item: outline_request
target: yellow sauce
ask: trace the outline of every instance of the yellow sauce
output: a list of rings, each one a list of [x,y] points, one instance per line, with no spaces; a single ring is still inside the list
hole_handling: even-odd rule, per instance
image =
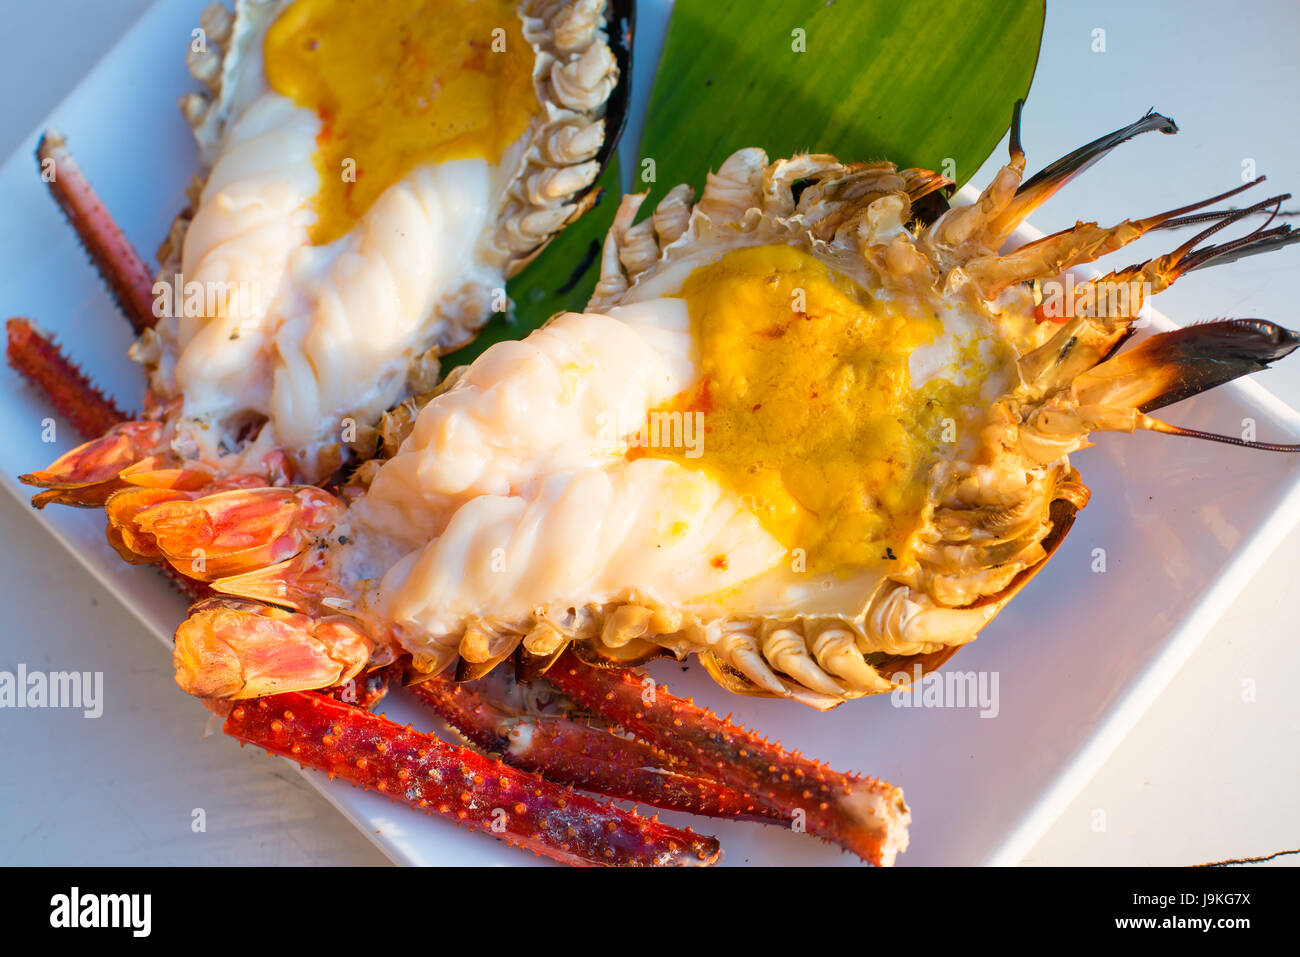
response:
[[[420,165],[474,157],[496,162],[540,110],[532,80],[534,53],[524,38],[514,0],[297,0],[278,17],[266,36],[264,52],[268,82],[275,91],[316,112],[322,120],[315,160],[321,183],[313,204],[319,218],[310,231],[313,244],[325,244],[345,235],[383,191]]]
[[[692,468],[704,468],[737,493],[774,536],[789,549],[803,549],[809,572],[904,560],[926,506],[926,479],[949,417],[962,421],[962,407],[974,404],[979,384],[959,386],[938,377],[913,390],[908,367],[911,351],[934,341],[943,331],[942,321],[928,308],[909,313],[878,300],[807,253],[782,245],[740,249],[692,273],[683,287],[700,359],[701,378],[695,388],[674,398],[662,411],[703,412],[704,438],[693,459],[680,449],[648,448],[630,453],[670,458]]]

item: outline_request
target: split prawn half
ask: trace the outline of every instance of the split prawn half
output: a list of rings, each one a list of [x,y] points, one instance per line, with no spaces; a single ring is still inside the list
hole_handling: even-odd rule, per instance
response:
[[[893,689],[916,663],[927,672],[971,640],[1044,563],[1089,495],[1069,457],[1096,431],[1190,433],[1150,417],[1150,411],[1261,367],[1296,348],[1297,335],[1260,319],[1215,321],[1155,336],[1121,353],[1143,301],[1192,269],[1291,239],[1285,225],[1216,247],[1202,243],[1225,225],[1278,206],[1284,195],[1227,213],[1169,254],[1074,286],[1066,317],[1044,322],[1040,283],[1237,192],[1107,228],[1086,222],[1004,254],[995,252],[1030,211],[1086,163],[1059,165],[1023,184],[1018,124],[1013,125],[1012,158],[976,202],[913,231],[911,201],[935,186],[932,174],[809,154],[769,164],[760,150],[741,150],[723,164],[694,206],[685,186],[671,191],[649,219],[633,223],[641,197],[626,198],[605,246],[604,271],[586,314],[563,313],[522,341],[497,344],[451,378],[414,418],[399,449],[342,498],[306,487],[243,489],[159,505],[135,514],[125,535],[149,537],[176,570],[206,579],[222,597],[196,609],[177,634],[178,682],[200,697],[239,698],[325,685],[380,658],[407,657],[416,674],[477,677],[521,650],[541,669],[568,647],[594,663],[633,664],[661,654],[698,657],[718,682],[736,692],[798,699],[817,708]],[[346,650],[321,657],[322,670],[279,664],[290,648],[322,650],[329,628],[348,634]],[[1118,315],[1103,308],[1115,284],[1133,293]],[[1173,128],[1165,117],[1147,116],[1138,128]]]
[[[504,286],[552,237],[594,203],[593,184],[617,140],[626,106],[630,16],[625,4],[570,0],[396,0],[378,7],[335,0],[237,0],[232,11],[216,2],[205,10],[189,50],[188,67],[203,89],[183,96],[180,107],[199,145],[201,172],[159,252],[160,268],[152,273],[113,222],[56,131],[46,133],[37,152],[42,174],[139,337],[130,351],[148,377],[143,413],[107,428],[23,480],[42,489],[32,502],[109,508],[119,515],[165,500],[223,488],[320,482],[373,453],[384,411],[437,384],[440,356],[468,343],[491,314],[509,309]],[[41,335],[24,320],[10,321],[11,354]],[[135,561],[142,544],[112,539],[122,557]]]

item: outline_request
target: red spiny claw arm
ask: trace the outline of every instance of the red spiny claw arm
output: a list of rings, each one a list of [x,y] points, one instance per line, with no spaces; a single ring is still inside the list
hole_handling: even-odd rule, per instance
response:
[[[64,356],[60,348],[23,318],[10,318],[7,323],[7,359],[11,367],[48,398],[51,405],[85,438],[94,439],[128,418],[112,401],[96,388],[81,370]]]
[[[909,815],[900,789],[880,780],[841,773],[768,742],[743,727],[668,693],[660,684],[647,694],[643,676],[632,672],[597,669],[584,665],[568,651],[545,673],[545,678],[565,694],[601,716],[788,817],[803,820],[809,832],[844,847],[872,864],[891,865],[897,853],[906,848]]]
[[[50,129],[41,139],[37,152],[37,159],[52,196],[59,205],[100,274],[137,334],[155,325],[153,283],[151,271],[109,214],[68,150],[63,135]]]
[[[606,865],[697,865],[714,863],[721,853],[716,841],[614,808],[515,769],[318,693],[290,692],[235,705],[223,729],[233,737],[399,800],[413,807],[443,816],[562,863]]]
[[[754,801],[714,779],[694,774],[663,752],[639,740],[628,739],[575,719],[559,716],[515,716],[501,709],[470,684],[458,684],[435,678],[407,689],[481,749],[500,756],[507,765],[543,776],[550,781],[666,809],[708,816],[773,821],[789,820],[778,811]]]

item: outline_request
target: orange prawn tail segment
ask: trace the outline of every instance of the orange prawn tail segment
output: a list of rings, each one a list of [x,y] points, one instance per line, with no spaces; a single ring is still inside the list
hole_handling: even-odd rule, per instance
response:
[[[21,482],[47,490],[33,497],[33,504],[38,508],[54,503],[86,507],[102,507],[113,493],[128,487],[130,483],[121,476],[124,471],[157,452],[162,440],[164,425],[157,420],[123,422],[109,428],[104,434],[67,452],[45,469],[20,476]]]
[[[354,677],[363,669],[391,664],[398,644],[385,628],[373,634],[369,623],[342,612],[353,604],[337,583],[331,563],[337,552],[330,546],[348,539],[337,527],[347,511],[343,500],[313,486],[233,488],[207,495],[138,487],[113,499],[122,535],[137,549],[152,548],[167,564],[189,578],[207,582],[219,596],[197,603],[175,633],[174,658],[178,686],[202,698],[230,700],[333,687]]]
[[[133,500],[124,501],[119,514],[109,516],[121,525],[123,535],[149,544],[160,557],[186,576],[208,582],[267,569],[294,558],[342,517],[346,507],[339,498],[312,486],[265,487],[237,488],[198,497],[162,490],[140,489]],[[152,505],[146,492],[151,492],[160,499]]]
[[[240,599],[214,598],[196,604],[175,633],[174,658],[177,684],[187,693],[205,698],[240,700],[291,691],[303,691],[334,686],[355,677],[369,662],[376,643],[353,619],[335,615],[320,618]]]
[[[163,424],[154,420],[132,421],[94,385],[48,336],[41,333],[24,318],[10,318],[6,324],[7,340],[6,355],[9,365],[47,398],[62,420],[91,440],[66,453],[45,469],[20,476],[21,481],[45,490],[33,497],[33,505],[38,508],[54,503],[85,507],[101,507],[112,493],[126,486],[119,473],[155,452],[162,441]]]

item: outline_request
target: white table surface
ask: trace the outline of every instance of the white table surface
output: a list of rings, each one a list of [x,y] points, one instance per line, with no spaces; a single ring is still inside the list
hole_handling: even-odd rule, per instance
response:
[[[129,613],[43,532],[33,513],[0,494],[0,668],[60,669],[65,661],[113,675],[107,693],[130,699],[92,723],[69,711],[0,710],[0,864],[381,864],[384,857],[286,765],[217,735],[204,739],[205,712],[174,687],[169,659]],[[1050,2],[1038,72],[1025,114],[1025,142],[1031,170],[1154,106],[1177,120],[1183,131],[1174,139],[1151,134],[1121,148],[1034,216],[1034,225],[1051,232],[1079,218],[1110,222],[1184,204],[1238,184],[1247,159],[1279,189],[1300,190],[1300,128],[1294,121],[1300,69],[1293,47],[1300,30],[1300,4],[1287,0],[1166,2]],[[1262,856],[1300,848],[1300,762],[1294,741],[1300,728],[1300,698],[1292,690],[1300,671],[1300,534],[1293,531],[1098,773],[1024,859],[1027,864],[1183,864]],[[45,0],[6,4],[0,51],[0,156],[7,155],[119,37],[152,0]],[[1257,316],[1300,327],[1294,282],[1300,275],[1300,247],[1195,274],[1158,298],[1160,310],[1182,322],[1225,316]],[[1290,404],[1300,408],[1300,356],[1257,378]],[[1172,234],[1156,234],[1125,262],[1173,247]],[[1000,151],[974,180],[982,185],[1003,158]],[[1105,30],[1106,52],[1094,52],[1096,29]],[[191,827],[198,807],[204,811],[206,831]],[[1274,866],[1300,863],[1294,853],[1273,859]]]

